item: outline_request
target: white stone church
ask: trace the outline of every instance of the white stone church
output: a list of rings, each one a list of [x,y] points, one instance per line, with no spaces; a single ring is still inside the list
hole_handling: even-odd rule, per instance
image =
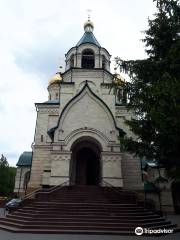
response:
[[[125,134],[132,135],[124,121],[131,118],[133,112],[127,111],[126,105],[126,101],[117,100],[114,93],[110,89],[114,76],[110,71],[110,53],[98,42],[93,33],[94,25],[89,19],[84,25],[84,34],[77,44],[70,49],[65,55],[65,62],[66,66],[64,72],[57,72],[50,80],[48,86],[48,100],[42,103],[36,103],[37,118],[35,132],[34,141],[32,145],[32,152],[25,152],[21,155],[17,164],[17,171],[15,189],[16,193],[30,192],[41,187],[48,187],[62,184],[65,182],[70,185],[102,185],[106,183],[126,189],[135,190],[142,189],[142,184],[140,164],[139,160],[128,154],[121,151],[120,137]]]

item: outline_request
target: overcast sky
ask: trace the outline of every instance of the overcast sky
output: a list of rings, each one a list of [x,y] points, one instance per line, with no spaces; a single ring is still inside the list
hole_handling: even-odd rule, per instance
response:
[[[131,59],[144,58],[145,54],[143,44],[140,40],[143,36],[142,31],[148,28],[147,20],[149,16],[151,19],[155,10],[155,5],[152,0],[58,0],[0,0],[0,27],[1,31],[0,44],[0,154],[3,153],[9,161],[10,165],[15,166],[19,156],[24,151],[31,151],[31,146],[34,137],[36,114],[34,102],[42,102],[47,100],[47,86],[49,78],[56,72],[59,65],[64,65],[64,54],[79,41],[83,34],[83,25],[87,18],[87,9],[92,9],[91,18],[95,26],[94,33],[101,46],[106,48],[111,53],[112,57],[119,56],[124,59]]]

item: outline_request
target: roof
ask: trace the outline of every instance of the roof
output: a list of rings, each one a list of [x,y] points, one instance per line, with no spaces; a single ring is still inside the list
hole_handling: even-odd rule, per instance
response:
[[[19,166],[31,166],[32,162],[32,152],[25,152],[27,151],[23,152],[20,156],[18,161],[16,165]]]
[[[141,163],[141,168],[143,171],[146,167],[147,166],[152,167],[150,168],[155,168],[159,167],[158,162],[154,160],[152,160],[140,159]]]
[[[81,39],[79,41],[76,46],[78,47],[79,46],[82,44],[86,43],[90,43],[95,45],[99,47],[101,47],[99,43],[92,32],[85,32]]]
[[[57,104],[55,105],[59,104],[60,104],[60,103],[59,99],[54,99],[56,100],[50,100],[40,103],[34,103],[37,104],[44,105],[49,104],[47,105],[52,104]]]
[[[59,102],[60,104],[59,99],[54,99],[56,100],[49,100],[45,102],[42,103],[44,104],[59,104]]]

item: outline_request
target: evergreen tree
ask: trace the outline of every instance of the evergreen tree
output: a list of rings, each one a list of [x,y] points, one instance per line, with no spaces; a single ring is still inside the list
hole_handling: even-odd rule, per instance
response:
[[[12,195],[14,187],[15,177],[16,172],[16,168],[13,167],[9,167],[8,160],[7,162],[6,156],[5,158],[3,154],[0,159],[0,196],[8,196]]]
[[[116,60],[121,70],[128,72],[131,82],[126,84],[126,90],[130,97],[128,106],[135,112],[135,116],[131,121],[127,121],[127,123],[136,136],[136,139],[128,138],[124,138],[123,142],[125,149],[141,157],[144,156],[147,158],[158,160],[166,169],[169,175],[174,178],[180,178],[180,4],[179,0],[153,0],[157,5],[157,12],[152,20],[148,19],[149,29],[145,31],[145,37],[143,41],[145,44],[148,57],[144,60],[126,61],[116,58]]]

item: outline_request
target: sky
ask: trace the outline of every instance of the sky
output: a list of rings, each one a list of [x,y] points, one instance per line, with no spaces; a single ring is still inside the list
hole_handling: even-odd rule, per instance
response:
[[[95,25],[94,34],[101,45],[106,48],[112,56],[112,67],[114,57],[118,56],[125,60],[130,59],[141,59],[146,57],[144,49],[144,45],[141,40],[143,37],[143,31],[148,28],[148,17],[152,19],[156,9],[153,0],[49,0],[0,0],[0,27],[1,31],[0,42],[0,153],[7,157],[8,162],[11,166],[15,166],[22,151],[31,151],[31,147],[34,137],[36,117],[35,102],[42,102],[47,100],[48,96],[47,87],[49,79],[57,72],[58,66],[64,66],[65,54],[71,47],[75,46],[84,33],[83,25],[87,18],[87,10],[91,9],[91,19]]]

